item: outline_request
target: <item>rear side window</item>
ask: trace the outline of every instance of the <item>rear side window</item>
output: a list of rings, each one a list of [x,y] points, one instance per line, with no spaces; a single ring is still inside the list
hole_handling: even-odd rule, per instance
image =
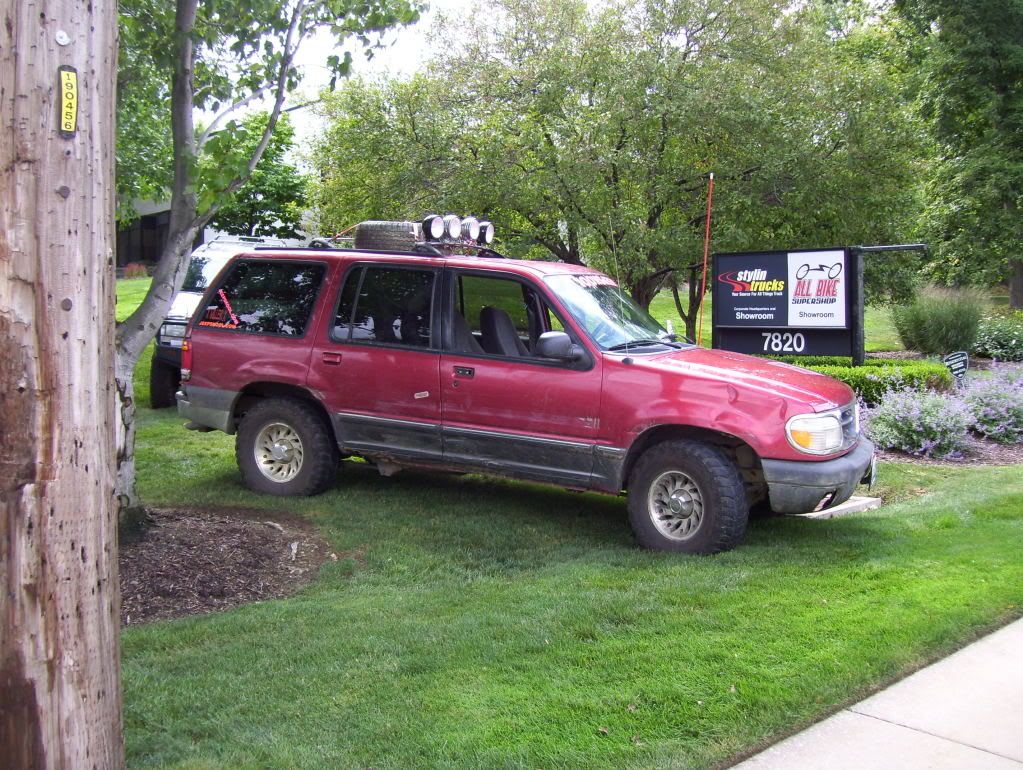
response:
[[[425,348],[431,347],[433,298],[436,272],[428,270],[367,266],[350,271],[343,286],[331,337],[337,341],[370,342]]]
[[[211,299],[198,326],[223,329],[248,333],[298,337],[304,334],[314,306],[315,299],[325,273],[325,265],[288,262],[275,262],[242,260],[236,263]]]

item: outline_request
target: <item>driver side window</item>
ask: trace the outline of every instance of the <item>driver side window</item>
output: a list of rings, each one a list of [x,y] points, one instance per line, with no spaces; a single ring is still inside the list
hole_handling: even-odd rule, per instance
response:
[[[515,279],[464,273],[458,276],[456,284],[454,329],[455,349],[465,352],[520,358],[531,358],[537,355],[537,340],[546,331],[565,329],[563,325],[536,290]]]

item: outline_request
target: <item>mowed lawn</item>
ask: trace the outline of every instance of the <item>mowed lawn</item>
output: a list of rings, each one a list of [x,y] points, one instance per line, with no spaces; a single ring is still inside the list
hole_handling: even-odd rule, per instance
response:
[[[130,767],[459,768],[467,767],[706,768],[790,732],[1023,612],[1023,475],[1018,468],[960,468],[884,465],[881,488],[895,503],[880,510],[830,522],[783,518],[755,520],[741,548],[715,557],[695,558],[645,552],[633,546],[622,500],[472,476],[454,477],[408,472],[384,479],[365,465],[348,465],[325,495],[301,499],[263,498],[242,488],[233,457],[233,436],[187,432],[173,411],[140,409],[138,456],[140,490],[149,505],[181,507],[293,511],[315,524],[339,556],[299,595],[198,618],[127,627],[123,634],[125,733]]]

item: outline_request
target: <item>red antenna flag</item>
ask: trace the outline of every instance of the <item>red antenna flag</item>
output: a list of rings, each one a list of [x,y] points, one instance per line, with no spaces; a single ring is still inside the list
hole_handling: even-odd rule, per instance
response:
[[[714,184],[714,175],[712,171],[709,176],[705,232],[704,249],[700,297],[699,315],[697,329],[697,343],[699,346],[702,342],[702,325],[708,261],[709,257],[709,247],[711,234],[712,208]]]

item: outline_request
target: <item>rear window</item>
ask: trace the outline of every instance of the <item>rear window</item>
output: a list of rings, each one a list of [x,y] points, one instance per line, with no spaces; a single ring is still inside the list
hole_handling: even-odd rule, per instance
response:
[[[210,300],[197,326],[249,333],[296,337],[304,334],[311,316],[317,294],[325,273],[325,266],[321,263],[274,262],[242,260],[235,264]]]
[[[373,342],[410,347],[431,348],[433,294],[436,271],[401,267],[369,267],[353,269],[348,276],[340,297],[332,335],[335,341]]]
[[[239,250],[236,244],[234,248],[206,249],[203,253],[193,255],[190,260],[181,291],[200,293],[204,292],[212,282],[223,267]]]

